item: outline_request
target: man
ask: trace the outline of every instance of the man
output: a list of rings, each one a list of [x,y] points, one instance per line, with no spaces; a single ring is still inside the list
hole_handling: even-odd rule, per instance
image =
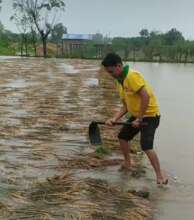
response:
[[[158,157],[156,153],[153,149],[154,136],[156,130],[159,125],[160,119],[160,113],[158,104],[155,96],[150,86],[139,72],[132,70],[130,70],[128,65],[123,66],[121,58],[117,54],[113,53],[109,53],[102,62],[102,64],[107,72],[116,80],[121,99],[123,104],[119,111],[111,118],[106,121],[106,125],[113,126],[115,122],[119,120],[122,116],[129,112],[131,116],[128,121],[132,124],[123,126],[118,136],[120,144],[120,147],[124,156],[124,162],[122,166],[125,169],[130,169],[133,164],[132,163],[130,157],[130,142],[136,134],[141,133],[140,141],[142,150],[146,153],[154,169],[156,176],[157,184],[168,184],[168,179],[162,174]]]

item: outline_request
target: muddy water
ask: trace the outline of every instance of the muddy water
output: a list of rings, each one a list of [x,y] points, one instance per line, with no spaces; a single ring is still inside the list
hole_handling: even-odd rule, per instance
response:
[[[87,137],[87,131],[88,125],[93,119],[102,120],[110,116],[112,111],[119,105],[118,95],[114,91],[113,84],[99,70],[99,63],[95,61],[48,59],[18,59],[2,57],[0,61],[0,134],[0,163],[1,175],[0,179],[1,185],[0,194],[1,202],[12,207],[17,207],[17,202],[13,198],[13,194],[19,190],[30,190],[31,186],[35,183],[57,174],[63,174],[62,169],[57,169],[61,161],[83,152],[89,148]],[[194,103],[192,96],[192,86],[194,82],[192,65],[157,64],[131,63],[131,67],[141,70],[153,86],[159,99],[162,115],[162,122],[156,138],[156,149],[160,156],[163,167],[170,177],[169,188],[161,189],[156,188],[152,170],[148,166],[146,177],[131,181],[131,176],[123,176],[116,171],[117,167],[112,167],[105,170],[92,172],[91,176],[107,179],[108,177],[113,182],[124,187],[143,188],[147,188],[151,193],[151,199],[156,205],[155,215],[154,219],[181,219],[185,216],[189,216],[188,219],[193,219],[194,213],[192,209],[194,197],[194,189],[192,172],[194,151],[192,141],[192,134],[193,124],[192,119],[194,115],[193,111]]]
[[[88,128],[89,123],[93,120],[106,118],[109,112],[107,108],[111,108],[117,104],[118,100],[112,102],[113,96],[110,92],[106,94],[107,89],[110,89],[109,83],[105,83],[104,80],[99,79],[99,66],[97,62],[76,60],[34,59],[0,57],[0,126],[0,183],[1,187],[0,192],[1,203],[0,204],[1,216],[3,216],[4,210],[8,211],[17,210],[26,202],[22,201],[21,191],[30,192],[33,185],[55,175],[62,175],[67,170],[59,169],[60,162],[70,158],[75,155],[80,154],[89,148],[87,136]],[[99,80],[105,86],[99,90]],[[40,219],[36,217],[32,218],[26,214],[25,218],[32,219]],[[11,219],[19,219],[21,218],[12,216]]]
[[[14,178],[14,176],[25,180],[33,176],[37,179],[37,174],[41,177],[52,173],[50,166],[55,165],[57,157],[68,156],[78,151],[88,143],[85,133],[89,122],[96,114],[96,106],[100,101],[102,94],[96,93],[98,82],[96,78],[97,66],[86,61],[67,61],[65,64],[63,60],[24,59],[6,59],[0,59],[0,74],[1,78],[0,83],[0,110],[1,136],[0,140],[1,150],[1,172],[7,177]],[[42,173],[38,168],[39,165],[44,165],[49,167],[48,173],[46,172]]]
[[[74,78],[74,71],[67,68],[68,73],[61,62],[57,63],[55,60],[27,59],[1,59],[0,76],[1,76],[0,85],[0,122],[1,126],[0,135],[0,156],[1,178],[1,195],[2,201],[9,197],[9,190],[24,187],[28,188],[31,183],[40,179],[56,174],[55,166],[58,164],[58,157],[67,157],[77,151],[87,143],[85,138],[80,132],[76,132],[80,125],[80,121],[76,121],[76,118],[82,118],[84,111],[82,111],[83,106],[81,86],[82,81],[78,78]]]
[[[194,200],[194,179],[193,175],[194,163],[194,152],[193,135],[194,125],[193,121],[194,115],[194,94],[193,90],[194,80],[194,64],[155,64],[137,63],[132,65],[133,67],[143,71],[146,78],[151,82],[158,96],[161,108],[161,124],[157,134],[157,138],[155,143],[157,152],[159,153],[163,167],[171,175],[169,188],[164,191],[166,192],[159,191],[155,191],[155,195],[153,196],[157,204],[157,208],[155,219],[159,220],[174,219],[180,220],[185,219],[189,220],[194,218],[194,212],[193,208]]]

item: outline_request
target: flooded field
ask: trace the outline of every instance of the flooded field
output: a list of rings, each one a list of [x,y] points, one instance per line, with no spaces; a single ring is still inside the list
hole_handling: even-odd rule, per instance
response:
[[[99,70],[99,63],[94,61],[43,59],[0,58],[0,134],[0,167],[1,171],[0,180],[1,187],[0,192],[0,219],[64,219],[68,220],[73,219],[87,220],[96,219],[118,220],[131,219],[150,219],[152,215],[151,203],[143,197],[149,197],[137,190],[136,184],[141,178],[145,178],[145,172],[144,168],[127,175],[118,172],[118,168],[122,158],[118,150],[106,157],[100,157],[96,155],[95,148],[89,145],[87,134],[89,123],[93,120],[105,120],[119,104],[116,93],[113,93],[114,85]],[[115,138],[115,130],[102,128],[105,142],[111,146],[118,147]],[[143,188],[140,183],[139,189]]]
[[[122,159],[116,138],[117,128],[110,129],[103,126],[100,127],[104,143],[109,150],[106,156],[102,155],[101,149],[97,152],[96,148],[90,145],[88,139],[88,126],[92,120],[105,120],[119,107],[119,100],[112,81],[102,72],[98,61],[53,59],[27,59],[0,57],[0,64],[0,169],[1,173],[0,178],[0,219],[17,219],[48,220],[52,219],[79,220],[131,220],[150,219],[159,220],[174,219],[181,220],[186,217],[193,220],[194,180],[192,173],[194,165],[193,160],[194,154],[192,133],[194,128],[192,119],[194,115],[194,102],[192,89],[194,81],[193,64],[170,64],[130,63],[131,67],[141,71],[152,85],[158,97],[162,113],[161,124],[156,135],[155,148],[159,155],[163,167],[167,172],[170,182],[168,187],[161,189],[156,186],[154,174],[147,160],[141,154],[135,154],[134,159],[140,164],[135,170],[127,174],[118,171]]]

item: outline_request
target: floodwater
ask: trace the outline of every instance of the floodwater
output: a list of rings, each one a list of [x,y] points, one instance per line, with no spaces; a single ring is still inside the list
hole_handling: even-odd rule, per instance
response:
[[[99,62],[83,60],[47,59],[37,58],[27,58],[1,57],[0,62],[0,160],[0,200],[0,219],[18,220],[22,219],[39,220],[71,220],[93,220],[109,219],[120,220],[125,219],[125,216],[134,216],[134,219],[147,219],[151,214],[150,202],[130,193],[125,193],[111,185],[105,180],[97,176],[93,170],[105,172],[104,164],[115,163],[115,159],[111,161],[95,158],[95,148],[89,145],[88,136],[88,125],[93,120],[103,120],[112,114],[108,109],[114,109],[120,102],[112,92],[113,84],[99,73]],[[117,158],[117,166],[121,163],[120,159]],[[117,181],[121,179],[117,174]],[[89,178],[90,174],[94,176]],[[106,135],[111,139],[110,135]]]
[[[194,94],[193,90],[194,80],[194,64],[164,64],[142,63],[137,63],[132,65],[133,67],[143,72],[145,76],[153,86],[158,97],[161,109],[161,124],[158,130],[156,141],[155,140],[156,149],[160,157],[163,168],[167,171],[170,176],[170,181],[169,188],[164,191],[166,192],[159,191],[154,195],[157,206],[157,210],[154,219],[159,220],[175,219],[179,220],[186,219],[194,219],[194,212],[193,208],[194,200],[194,178],[193,174],[194,164],[194,148],[193,137],[194,125],[193,121],[194,115]]]
[[[99,61],[51,59],[24,58],[2,57],[0,61],[0,150],[0,181],[1,187],[0,191],[1,205],[0,209],[6,205],[18,209],[18,201],[23,198],[17,191],[30,191],[33,185],[55,175],[62,175],[65,171],[58,168],[60,162],[70,158],[74,155],[90,151],[87,135],[88,124],[93,120],[105,120],[119,105],[119,100],[111,80],[99,70]],[[167,173],[170,179],[169,186],[161,189],[156,187],[153,171],[145,159],[147,176],[131,181],[131,176],[123,176],[118,174],[115,167],[102,170],[92,171],[91,175],[86,172],[87,176],[93,176],[104,179],[110,178],[113,183],[132,188],[148,189],[154,206],[154,219],[158,220],[169,219],[194,219],[193,207],[194,199],[194,178],[192,174],[194,153],[192,137],[194,112],[194,101],[192,87],[194,83],[194,73],[192,64],[163,64],[141,63],[130,63],[131,67],[141,71],[154,88],[161,107],[161,124],[156,135],[155,148],[160,158],[162,167]]]

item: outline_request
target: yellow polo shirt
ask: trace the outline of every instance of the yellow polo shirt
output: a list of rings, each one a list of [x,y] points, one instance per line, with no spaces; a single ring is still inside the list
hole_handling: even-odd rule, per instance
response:
[[[160,115],[159,106],[156,98],[151,87],[145,79],[141,73],[134,70],[129,69],[127,74],[124,79],[123,84],[122,84],[117,81],[117,85],[119,92],[121,100],[124,101],[127,106],[128,111],[131,115],[136,117],[139,116],[140,110],[140,106],[141,102],[140,97],[137,93],[142,87],[146,90],[149,96],[149,102],[148,107],[143,117],[150,117],[158,115]]]

